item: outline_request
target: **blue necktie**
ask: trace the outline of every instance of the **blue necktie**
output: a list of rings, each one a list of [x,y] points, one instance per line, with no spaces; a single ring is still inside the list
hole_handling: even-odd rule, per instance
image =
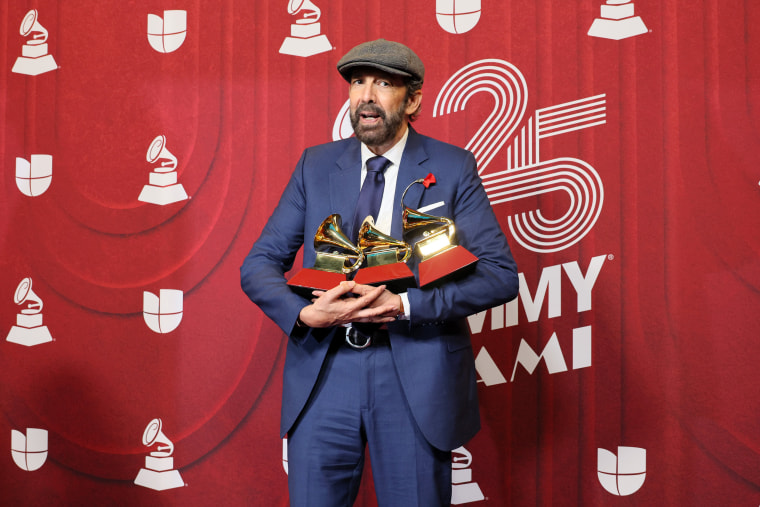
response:
[[[376,156],[367,160],[366,164],[367,168],[367,173],[359,195],[353,222],[354,240],[358,239],[359,230],[365,218],[370,214],[376,221],[381,204],[384,188],[384,171],[391,162],[387,159],[381,156]]]

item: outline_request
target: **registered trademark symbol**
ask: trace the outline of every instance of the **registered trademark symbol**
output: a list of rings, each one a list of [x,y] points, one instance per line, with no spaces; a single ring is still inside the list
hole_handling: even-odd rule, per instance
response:
[[[608,256],[608,260],[612,261],[615,258],[613,254],[609,254]]]

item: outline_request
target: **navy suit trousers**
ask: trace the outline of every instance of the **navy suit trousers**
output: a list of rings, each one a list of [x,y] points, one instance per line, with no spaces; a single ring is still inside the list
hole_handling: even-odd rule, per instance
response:
[[[352,506],[357,495],[368,447],[377,498],[379,507],[423,506],[428,507],[451,505],[451,452],[435,449],[425,439],[416,424],[406,401],[393,361],[389,344],[376,345],[360,350],[348,347],[339,332],[331,346],[314,390],[303,412],[288,435],[289,490],[291,506],[325,507],[330,506]]]

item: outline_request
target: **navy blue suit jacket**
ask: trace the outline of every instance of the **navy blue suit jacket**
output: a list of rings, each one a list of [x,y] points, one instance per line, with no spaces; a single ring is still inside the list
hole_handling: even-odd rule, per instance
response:
[[[432,173],[438,181],[427,189],[421,184],[412,185],[405,198],[405,205],[416,209],[439,202],[444,203],[429,213],[454,219],[459,243],[479,258],[474,271],[462,277],[433,288],[407,290],[412,319],[388,324],[393,358],[413,417],[428,442],[439,449],[452,450],[466,443],[480,428],[474,360],[466,316],[503,303],[516,297],[518,289],[517,269],[506,240],[491,208],[477,172],[474,156],[468,151],[419,134],[410,128],[397,179],[391,236],[401,239],[401,195],[409,183]],[[338,213],[344,218],[344,230],[349,231],[360,188],[361,155],[359,140],[352,138],[305,149],[280,201],[241,267],[242,290],[289,336],[284,372],[281,423],[282,437],[291,428],[304,407],[314,386],[330,343],[336,332],[343,333],[343,328],[311,329],[297,328],[296,322],[301,309],[311,302],[291,291],[283,275],[290,270],[300,246],[304,246],[303,265],[311,268],[315,259],[313,237],[319,225],[329,214]],[[416,263],[410,260],[410,266],[416,272]]]

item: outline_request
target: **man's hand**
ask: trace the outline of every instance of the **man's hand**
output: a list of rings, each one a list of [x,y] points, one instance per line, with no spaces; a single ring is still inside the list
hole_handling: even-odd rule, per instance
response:
[[[398,295],[385,289],[378,297],[371,302],[369,306],[372,308],[379,307],[391,307],[394,309],[386,315],[396,318],[399,315],[404,313],[403,305],[401,297]],[[376,287],[366,285],[356,284],[352,291],[354,293],[361,296],[370,292],[376,289]]]
[[[385,286],[375,287],[357,284],[352,281],[346,281],[327,291],[313,291],[314,298],[311,305],[304,307],[299,314],[299,320],[309,327],[318,328],[336,326],[354,322],[388,323],[394,320],[399,311],[398,304],[390,297],[395,295],[385,290]],[[342,297],[349,293],[355,294],[359,297]]]

